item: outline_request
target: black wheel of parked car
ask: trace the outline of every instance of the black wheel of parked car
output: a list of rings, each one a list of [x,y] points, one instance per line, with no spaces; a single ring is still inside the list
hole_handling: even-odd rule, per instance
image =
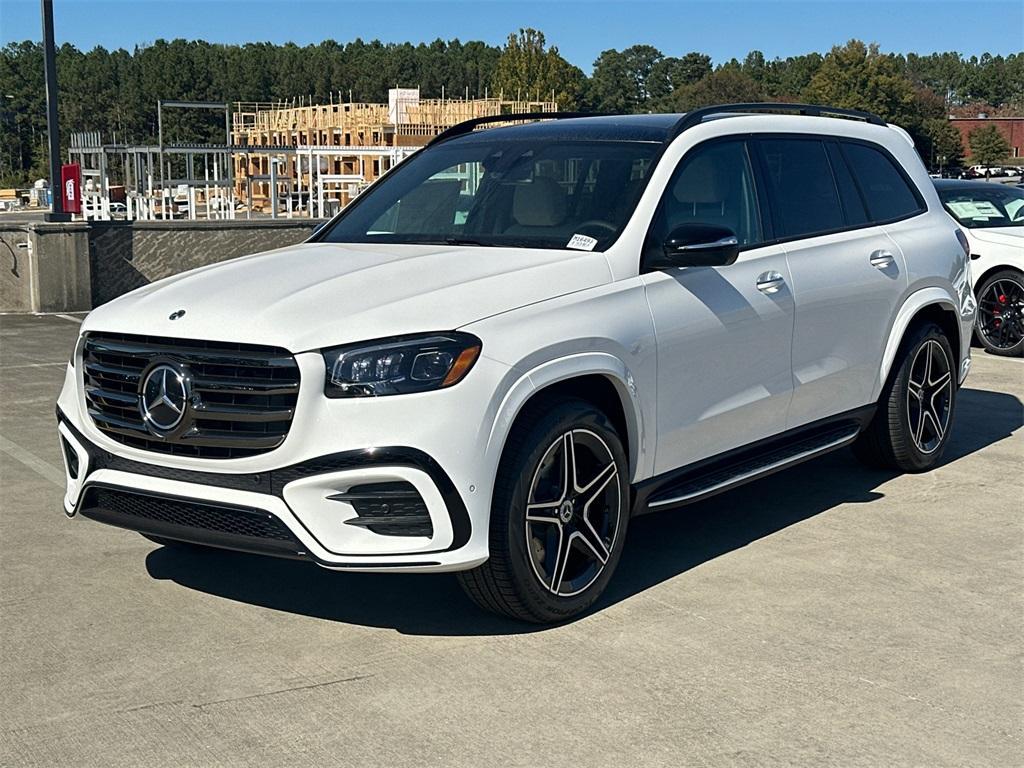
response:
[[[1024,275],[1014,270],[1003,270],[988,277],[978,289],[978,316],[975,333],[978,340],[988,352],[998,355],[1019,357],[1024,355]]]
[[[489,559],[483,565],[458,575],[465,591],[480,607],[526,621],[549,622],[568,618],[587,609],[604,590],[620,558],[627,527],[629,491],[626,456],[619,435],[605,414],[583,400],[547,400],[528,407],[515,423],[499,467],[492,505]]]
[[[957,389],[957,374],[956,357],[946,336],[938,326],[929,322],[920,325],[908,332],[880,398],[875,416],[854,445],[855,452],[862,461],[871,466],[910,472],[926,471],[937,464],[948,441],[954,413]]]

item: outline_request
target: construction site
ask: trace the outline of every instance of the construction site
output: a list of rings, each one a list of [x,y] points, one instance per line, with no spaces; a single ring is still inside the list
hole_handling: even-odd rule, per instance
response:
[[[72,133],[67,161],[80,166],[83,220],[226,219],[261,217],[328,217],[340,210],[383,174],[451,126],[474,118],[557,111],[556,101],[509,100],[502,97],[422,99],[417,88],[390,88],[388,103],[361,103],[330,97],[326,103],[313,104],[303,101],[264,103],[243,102],[227,103],[160,100],[157,104],[158,143],[141,146],[105,140],[97,131]],[[193,110],[223,114],[223,143],[166,141],[164,135],[165,113],[172,110]]]

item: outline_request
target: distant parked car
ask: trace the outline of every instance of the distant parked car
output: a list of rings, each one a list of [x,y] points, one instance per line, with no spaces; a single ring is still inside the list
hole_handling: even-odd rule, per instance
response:
[[[998,166],[973,165],[970,169],[978,178],[986,178],[997,177],[1003,175],[1003,168]]]
[[[975,334],[979,342],[993,354],[1020,357],[1024,352],[1024,189],[1008,185],[979,182],[943,180],[934,182],[942,202],[947,211],[964,229],[970,248],[974,290],[979,306]]]
[[[110,204],[109,209],[111,217],[115,219],[127,219],[127,208],[126,204],[118,202],[114,202]]]

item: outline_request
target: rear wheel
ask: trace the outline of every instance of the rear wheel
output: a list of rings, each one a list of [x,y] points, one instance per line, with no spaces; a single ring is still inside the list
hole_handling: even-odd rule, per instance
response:
[[[884,389],[874,418],[854,445],[855,452],[862,461],[871,466],[910,472],[921,472],[932,468],[937,464],[947,443],[953,418],[957,388],[955,357],[948,339],[935,323],[925,323],[908,332]]]
[[[592,605],[609,581],[621,555],[628,519],[628,494],[627,463],[621,440],[606,415],[585,401],[563,399],[536,403],[518,418],[507,443],[497,475],[490,522],[490,557],[483,565],[458,575],[464,590],[480,607],[526,621],[549,622],[570,618]]]
[[[1003,270],[987,278],[978,290],[978,315],[975,334],[979,342],[992,354],[1019,357],[1024,355],[1024,275],[1013,270]]]

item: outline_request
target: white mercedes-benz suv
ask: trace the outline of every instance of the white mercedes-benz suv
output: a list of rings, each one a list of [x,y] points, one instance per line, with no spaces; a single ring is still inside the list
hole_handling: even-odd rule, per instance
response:
[[[161,543],[183,542],[310,560],[330,569],[359,571],[456,571],[469,596],[485,608],[534,622],[560,621],[591,607],[614,574],[633,515],[679,507],[849,444],[869,463],[915,473],[935,466],[948,439],[959,386],[967,374],[975,307],[964,237],[945,212],[907,134],[871,114],[803,105],[728,105],[676,115],[582,117],[547,114],[513,118],[524,125],[483,126],[510,116],[472,121],[449,130],[388,174],[304,244],[212,265],[151,284],[96,309],[85,320],[56,410],[67,471],[66,513],[137,531]]]

